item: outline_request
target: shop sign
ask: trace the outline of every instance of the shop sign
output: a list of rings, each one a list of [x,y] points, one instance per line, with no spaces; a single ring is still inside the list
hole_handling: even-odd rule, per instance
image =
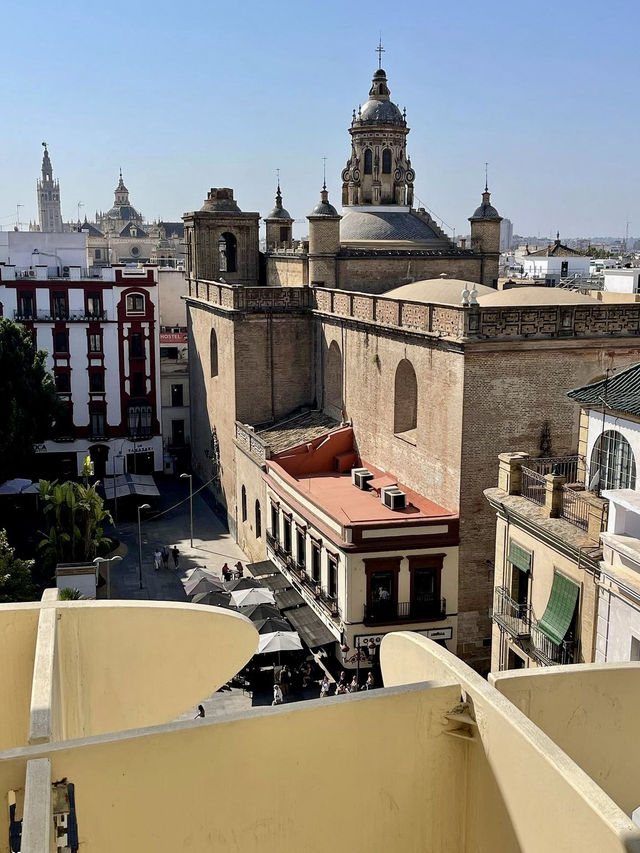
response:
[[[182,344],[187,343],[187,332],[173,333],[165,333],[161,332],[159,336],[160,344]]]
[[[33,452],[36,453],[43,453],[47,452],[45,444],[34,444],[33,447]]]
[[[415,632],[421,634],[433,640],[449,640],[453,638],[453,627],[444,627],[442,628],[427,629],[425,630]]]

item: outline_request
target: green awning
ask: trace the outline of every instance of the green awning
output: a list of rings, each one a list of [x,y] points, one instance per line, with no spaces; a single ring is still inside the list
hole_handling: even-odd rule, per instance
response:
[[[508,561],[519,569],[525,572],[529,572],[531,568],[531,553],[526,550],[512,541],[509,543]]]
[[[556,572],[554,578],[551,592],[545,612],[537,626],[540,631],[553,642],[559,645],[564,639],[571,623],[579,593],[579,587],[567,578]]]

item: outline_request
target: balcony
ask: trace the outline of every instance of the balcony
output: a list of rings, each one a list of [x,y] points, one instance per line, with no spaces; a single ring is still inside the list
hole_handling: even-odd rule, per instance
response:
[[[305,567],[296,561],[292,554],[286,552],[282,545],[268,530],[266,536],[268,547],[272,552],[278,566],[294,578],[298,585],[299,591],[306,591],[307,599],[312,598],[325,609],[332,619],[339,620],[341,615],[336,595],[332,595],[310,576]]]
[[[399,622],[426,621],[434,621],[444,619],[446,615],[446,599],[433,598],[416,601],[407,602],[381,601],[365,605],[363,619],[364,624],[389,624]]]
[[[577,643],[573,639],[565,640],[559,644],[552,641],[535,626],[532,629],[532,635],[533,645],[531,651],[531,655],[543,666],[572,664],[576,661]]]
[[[64,312],[52,312],[49,310],[34,310],[23,312],[14,309],[13,315],[13,319],[20,322],[26,321],[63,322],[94,322],[105,321],[108,319],[106,311],[98,313],[88,313],[82,310],[71,310]]]
[[[493,620],[506,630],[513,638],[518,639],[528,638],[531,633],[531,609],[529,604],[520,604],[511,597],[508,590],[504,587],[496,587],[494,597]]]

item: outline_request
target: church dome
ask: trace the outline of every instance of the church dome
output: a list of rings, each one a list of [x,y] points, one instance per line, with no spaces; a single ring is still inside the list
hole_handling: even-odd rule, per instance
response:
[[[316,205],[308,216],[309,217],[322,217],[341,218],[334,206],[329,203],[328,198],[328,193],[324,185],[321,194],[321,201]]]
[[[482,203],[475,211],[470,219],[499,219],[501,218],[497,210],[490,202],[490,194],[487,188],[485,186],[485,190],[482,195]]]
[[[120,219],[125,221],[132,220],[140,220],[141,218],[140,214],[130,205],[113,206],[107,213],[106,216],[111,219]]]
[[[374,73],[368,101],[359,109],[357,115],[354,113],[352,126],[378,124],[406,126],[406,119],[399,107],[390,100],[390,91],[388,87],[386,72],[379,67]]]
[[[395,212],[383,211],[378,211],[374,208],[353,210],[346,207],[341,223],[340,236],[342,241],[435,241],[439,244],[443,241],[430,226],[420,217],[408,210]]]
[[[283,208],[279,208],[275,207],[265,218],[265,220],[271,220],[275,219],[290,220],[291,216],[287,210]]]
[[[364,122],[383,123],[404,124],[402,113],[398,107],[389,100],[381,101],[373,100],[368,100],[361,110],[359,115],[359,119]]]

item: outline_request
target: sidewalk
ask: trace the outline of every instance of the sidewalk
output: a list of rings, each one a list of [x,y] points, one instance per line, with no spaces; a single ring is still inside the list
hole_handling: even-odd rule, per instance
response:
[[[180,505],[154,520],[146,520],[143,515],[141,524],[142,542],[142,589],[140,588],[138,550],[138,529],[136,521],[120,522],[113,532],[126,548],[122,561],[112,564],[111,583],[112,599],[140,599],[186,601],[182,580],[191,569],[201,565],[218,575],[224,562],[234,563],[239,560],[246,562],[246,557],[211,509],[200,493],[193,496],[194,547],[190,548],[189,485],[187,480],[158,478],[161,501],[157,512],[162,512],[182,500]],[[154,571],[153,554],[156,548],[165,545],[178,547],[180,554],[178,570],[173,569],[173,559],[170,557],[169,570]],[[194,490],[199,487],[194,480]],[[150,519],[158,513],[150,513]]]

